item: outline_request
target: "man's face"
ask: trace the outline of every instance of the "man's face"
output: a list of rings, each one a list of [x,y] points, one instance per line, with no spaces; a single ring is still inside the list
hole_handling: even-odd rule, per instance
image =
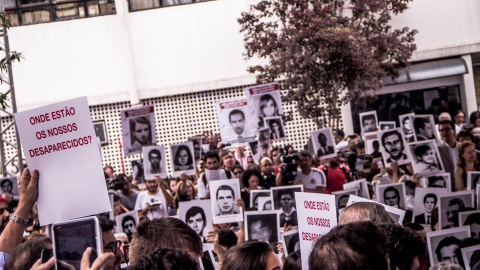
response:
[[[256,221],[258,222],[253,222],[250,226],[250,234],[252,239],[250,240],[255,240],[263,242],[269,242],[272,231],[268,226],[263,226],[262,228],[262,222],[260,221]]]
[[[321,134],[320,134],[318,138],[319,140],[319,142],[322,147],[326,147],[327,143],[327,140],[325,135]]]
[[[12,183],[8,181],[4,182],[6,183],[3,183],[2,187],[2,191],[5,193],[10,193],[11,195],[12,191]]]
[[[396,192],[394,191],[387,191],[384,196],[385,204],[389,206],[398,207],[399,203],[399,197],[398,197]]]
[[[425,123],[425,125],[423,129],[421,127],[419,130],[421,135],[427,138],[432,138],[434,130],[432,124],[428,123]]]
[[[300,156],[300,158],[298,162],[298,164],[302,171],[307,171],[311,168],[312,160],[307,156]]]
[[[458,114],[454,116],[455,124],[459,125],[463,123],[465,119],[465,116],[463,112],[462,112],[458,113]]]
[[[142,144],[146,144],[150,133],[150,129],[148,125],[142,123],[136,122],[134,133],[136,139]]]
[[[453,264],[459,264],[458,258],[457,257],[456,252],[459,247],[458,246],[454,244],[454,245],[447,246],[440,249],[441,259],[442,262],[449,262]]]
[[[480,239],[480,223],[474,223],[470,225],[471,233],[471,237],[475,238]],[[480,222],[479,220],[478,222]]]
[[[157,165],[159,165],[160,160],[160,156],[156,153],[150,153],[149,155],[149,159],[150,163]]]
[[[215,158],[207,158],[206,160],[205,167],[206,169],[211,170],[217,170],[219,166],[219,161]]]
[[[230,115],[230,123],[235,133],[239,135],[243,133],[244,129],[245,120],[242,114],[236,113],[238,114],[234,114]]]
[[[376,124],[374,119],[368,119],[364,120],[363,124],[364,132],[371,132],[376,130]]]
[[[135,229],[135,223],[131,220],[126,221],[123,225],[123,229],[126,234],[129,235],[133,234],[133,233]]]
[[[119,270],[121,264],[123,260],[123,253],[120,249],[116,247],[116,240],[111,230],[106,232],[102,232],[103,243],[104,249],[104,253],[110,252],[114,253],[115,257],[111,259],[106,261],[104,265],[104,270]]]
[[[276,164],[277,164],[278,160],[279,152],[278,150],[272,152],[273,163]]]
[[[105,168],[104,172],[109,176],[109,178],[113,179],[115,178],[114,175],[113,171],[109,168]]]
[[[427,213],[431,213],[435,207],[436,203],[435,202],[435,198],[431,197],[427,197],[425,201],[425,210]]]
[[[228,213],[232,211],[234,204],[234,197],[231,191],[232,190],[219,190],[218,193],[217,202],[220,209],[221,213]]]
[[[121,214],[121,208],[120,203],[121,205],[120,201],[115,201],[113,207],[114,207],[113,211],[114,209],[114,215],[116,216]]]
[[[280,204],[282,208],[285,212],[287,212],[291,211],[292,207],[293,207],[294,201],[291,195],[289,194],[283,194],[280,198]]]
[[[158,182],[157,184],[156,180],[146,180],[145,183],[148,191],[152,192],[150,193],[154,193],[156,192],[158,187]]]
[[[276,131],[277,131],[279,130],[279,126],[277,122],[272,122],[270,126],[271,128],[271,130]]]
[[[205,222],[202,217],[201,213],[197,213],[197,214],[191,217],[187,220],[187,225],[189,225],[198,235],[202,236],[204,227],[205,226]]]
[[[199,158],[201,153],[201,148],[200,144],[196,143],[198,144],[194,144],[194,150],[196,159],[197,158]]]
[[[452,227],[454,227],[458,225],[458,213],[460,210],[461,206],[457,204],[453,204],[455,205],[447,206],[447,210],[446,212],[448,224],[449,225]]]
[[[261,171],[266,175],[270,175],[273,171],[273,165],[272,161],[268,158],[263,158],[261,164]]]
[[[390,154],[393,159],[397,160],[401,159],[403,153],[404,147],[401,138],[397,135],[399,134],[393,134],[386,137],[384,143],[385,150]]]
[[[229,153],[223,157],[223,163],[225,167],[229,168],[233,167],[233,166],[235,163],[235,159],[232,153]]]
[[[442,140],[447,143],[450,143],[455,141],[456,140],[455,135],[455,130],[451,128],[452,127],[448,124],[440,124],[438,128],[439,128],[440,135]]]

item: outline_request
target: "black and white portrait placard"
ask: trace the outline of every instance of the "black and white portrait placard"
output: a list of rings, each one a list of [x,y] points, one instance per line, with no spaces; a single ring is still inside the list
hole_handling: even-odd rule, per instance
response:
[[[473,210],[469,211],[459,212],[459,226],[470,226],[471,236],[473,238],[480,239],[480,210]]]
[[[363,134],[364,139],[365,143],[365,153],[374,157],[375,158],[380,158],[382,155],[380,151],[380,141],[379,132],[369,132],[371,133],[367,133]]]
[[[439,207],[438,211],[439,215],[439,227],[442,229],[446,229],[460,226],[459,225],[459,212],[465,211],[469,208],[473,208],[474,204],[474,196],[473,191],[458,191],[439,196]]]
[[[252,127],[255,131],[259,128],[265,127],[264,119],[268,117],[273,117],[282,116],[283,112],[280,92],[280,88],[278,82],[273,82],[275,83],[271,83],[249,87],[244,89],[246,97],[247,97],[249,112],[252,118]]]
[[[467,172],[467,184],[466,186],[467,190],[475,190],[475,187],[479,184],[480,184],[479,179],[480,181],[480,172]],[[477,194],[476,191],[475,192],[475,194]]]
[[[190,142],[170,145],[171,156],[171,160],[173,172],[173,177],[179,177],[183,173],[190,175],[195,175],[195,164],[193,144],[190,140]],[[144,158],[145,160],[145,155]]]
[[[451,187],[450,174],[448,173],[440,173],[438,174],[432,175],[424,177],[421,178],[421,183],[422,187],[435,188],[447,188],[448,192],[452,191]]]
[[[379,204],[383,206],[390,216],[394,222],[399,224],[403,224],[403,219],[404,221],[406,211],[380,203],[376,201],[357,196],[353,195],[350,195],[347,205],[348,206],[355,203],[360,202],[370,202]]]
[[[415,113],[407,113],[409,114],[404,114],[399,116],[399,122],[402,129],[403,133],[405,136],[405,141],[407,142],[411,142],[415,141],[415,139],[413,129],[413,123],[411,117],[415,115]]]
[[[195,162],[200,162],[202,158],[202,154],[203,150],[202,145],[202,137],[190,137],[189,136],[188,141],[191,141],[193,144],[194,154]]]
[[[436,141],[432,140],[424,141],[413,142],[408,144],[408,149],[410,153],[411,161],[413,168],[414,172],[418,174],[418,176],[426,176],[439,174],[444,172],[444,168],[440,157],[439,152]]]
[[[198,234],[201,238],[203,243],[207,242],[206,241],[206,237],[208,232],[212,230],[213,226],[212,220],[212,213],[211,200],[194,200],[190,201],[179,202],[179,208],[178,210],[179,218],[183,221]]]
[[[459,259],[458,255],[461,254],[460,249],[460,242],[466,238],[471,237],[470,230],[469,226],[464,226],[460,227],[436,231],[427,232],[427,239],[428,249],[430,260],[430,265],[435,265],[443,261],[449,262],[453,264],[459,264]]]
[[[264,120],[266,129],[267,128],[269,128],[270,132],[270,140],[273,141],[278,141],[286,139],[286,136],[283,122],[282,117],[265,117]]]
[[[358,196],[358,190],[356,189],[344,189],[344,190],[332,192],[332,193],[330,194],[335,195],[336,206],[338,210],[340,210],[346,207],[349,199],[350,195],[353,195]]]
[[[136,159],[138,160],[133,160],[131,161],[132,171],[132,175],[139,183],[143,183],[145,180],[144,168],[143,159]]]
[[[359,113],[360,124],[361,126],[361,131],[362,135],[369,132],[373,132],[377,131],[378,123],[377,112],[375,111],[367,111],[369,112],[365,112]]]
[[[400,209],[406,210],[406,204],[405,199],[406,197],[405,184],[404,182],[398,183],[378,185],[376,189],[378,201],[386,205]]]
[[[11,176],[9,177],[4,177],[0,178],[0,184],[1,192],[0,194],[5,193],[11,194],[14,195],[19,195],[19,191],[18,182],[17,176]]]
[[[464,264],[465,264],[465,270],[475,270],[480,269],[480,245],[474,245],[476,246],[464,247],[466,248],[461,248],[461,252]]]
[[[270,198],[271,196],[271,190],[251,190],[250,193],[250,206],[255,209],[259,209],[258,206],[258,199],[262,197],[265,197]]]
[[[237,199],[241,198],[240,191],[240,184],[238,179],[229,179],[227,180],[222,180],[210,181],[209,185],[211,200],[212,215],[213,219],[213,224],[219,224],[233,222],[238,222],[243,221],[243,213],[242,209],[238,207],[236,203]]]
[[[440,141],[437,137],[437,133],[435,129],[435,122],[433,116],[434,115],[414,115],[410,117],[413,124],[413,130],[415,138],[415,141],[424,141],[431,140]]]
[[[139,223],[138,211],[131,211],[126,213],[116,216],[116,220],[117,230],[126,234],[128,238],[129,242],[131,242],[134,231],[135,232],[136,228]]]
[[[303,185],[291,185],[293,186],[271,187],[272,193],[273,210],[280,210],[280,222],[279,224],[281,228],[285,225],[298,226],[297,213],[295,206],[295,197],[294,192],[303,192]]]
[[[255,140],[256,129],[251,128],[253,119],[251,119],[251,116],[248,111],[246,99],[239,99],[241,100],[224,101],[216,103],[219,127],[222,142],[231,144],[232,147],[244,146],[250,141]]]
[[[418,186],[415,190],[414,207],[412,218],[413,223],[429,225],[434,225],[438,220],[438,214],[436,217],[433,213],[434,209],[439,206],[439,200],[440,196],[448,193],[448,188],[418,188]]]
[[[278,211],[272,211],[249,211],[245,212],[245,232],[246,240],[251,241],[255,241],[268,242],[274,244],[280,240],[279,233],[279,215]]]
[[[385,165],[385,167],[389,167],[392,162],[396,162],[400,165],[410,163],[410,159],[408,156],[408,151],[406,142],[405,142],[403,133],[401,128],[397,128],[379,132],[380,149]]]
[[[105,120],[99,120],[97,121],[93,121],[94,131],[95,129],[95,134],[99,141],[102,146],[108,144],[108,132],[106,126]]]
[[[321,159],[325,159],[337,156],[334,148],[335,146],[335,142],[331,128],[324,128],[326,129],[315,130],[317,131],[312,131],[311,136],[314,148],[315,154]]]
[[[396,122],[394,121],[379,121],[379,126],[381,131],[389,130],[397,128],[396,127]]]
[[[144,171],[145,179],[155,179],[155,176],[158,176],[162,178],[166,178],[167,174],[167,167],[165,150],[165,146],[149,146],[142,148],[144,164]]]
[[[264,127],[266,128],[259,128],[257,137],[258,139],[259,144],[258,147],[259,147],[258,152],[262,154],[267,152],[269,148],[270,144],[270,128]]]
[[[366,179],[360,179],[347,183],[346,182],[343,186],[344,190],[351,189],[356,189],[357,191],[358,196],[368,199],[370,199],[370,195],[368,191],[368,187],[366,181]]]
[[[284,247],[285,256],[288,256],[288,254],[295,252],[300,250],[300,245],[299,234],[298,230],[294,230],[286,232],[282,233],[281,231],[281,240]]]
[[[258,211],[264,211],[273,210],[273,203],[271,197],[258,197]]]
[[[122,132],[124,153],[127,156],[141,153],[144,146],[151,146],[156,144],[155,123],[154,105],[144,106],[144,107],[122,110],[121,115]]]

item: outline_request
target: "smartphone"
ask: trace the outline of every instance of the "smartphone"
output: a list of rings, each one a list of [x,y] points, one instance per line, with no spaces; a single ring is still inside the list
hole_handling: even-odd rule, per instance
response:
[[[97,216],[92,216],[64,222],[56,223],[52,225],[53,254],[56,259],[55,267],[59,270],[62,269],[71,269],[72,266],[75,270],[80,270],[80,266],[84,251],[90,246],[93,250],[90,257],[90,265],[92,265],[95,259],[103,253],[103,248],[102,233]]]
[[[41,256],[41,262],[42,264],[46,263],[49,259],[53,257],[53,250],[51,249],[42,249]],[[54,266],[53,266],[48,270],[54,270]]]

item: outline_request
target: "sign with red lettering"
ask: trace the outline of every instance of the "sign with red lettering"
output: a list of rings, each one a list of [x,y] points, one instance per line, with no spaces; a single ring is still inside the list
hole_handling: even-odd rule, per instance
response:
[[[83,97],[14,114],[16,124],[21,140],[27,163],[30,169],[38,169],[40,173],[39,189],[37,202],[40,224],[44,225],[105,212],[112,211],[105,183],[100,153],[86,97]]]
[[[331,229],[337,225],[337,213],[334,195],[322,194],[315,193],[295,192],[296,209],[298,218],[298,225],[300,244],[302,263],[302,269],[308,269],[308,259],[312,249],[313,245],[317,239],[328,233]]]

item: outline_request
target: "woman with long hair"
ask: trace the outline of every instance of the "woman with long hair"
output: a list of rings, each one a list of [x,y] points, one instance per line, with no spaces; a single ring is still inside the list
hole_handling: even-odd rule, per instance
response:
[[[186,145],[179,145],[177,149],[175,154],[174,161],[174,170],[177,171],[181,171],[190,170],[194,168],[193,161],[193,157],[191,152],[188,146]]]
[[[465,141],[459,145],[459,155],[458,160],[457,167],[454,172],[455,178],[455,184],[458,191],[466,190],[467,183],[467,172],[472,171],[479,171],[480,167],[477,161],[477,155],[474,142]]]
[[[258,115],[259,117],[259,121],[258,126],[263,127],[264,125],[264,118],[266,117],[279,116],[277,103],[273,97],[269,94],[265,94],[260,97],[259,104],[259,111]]]

